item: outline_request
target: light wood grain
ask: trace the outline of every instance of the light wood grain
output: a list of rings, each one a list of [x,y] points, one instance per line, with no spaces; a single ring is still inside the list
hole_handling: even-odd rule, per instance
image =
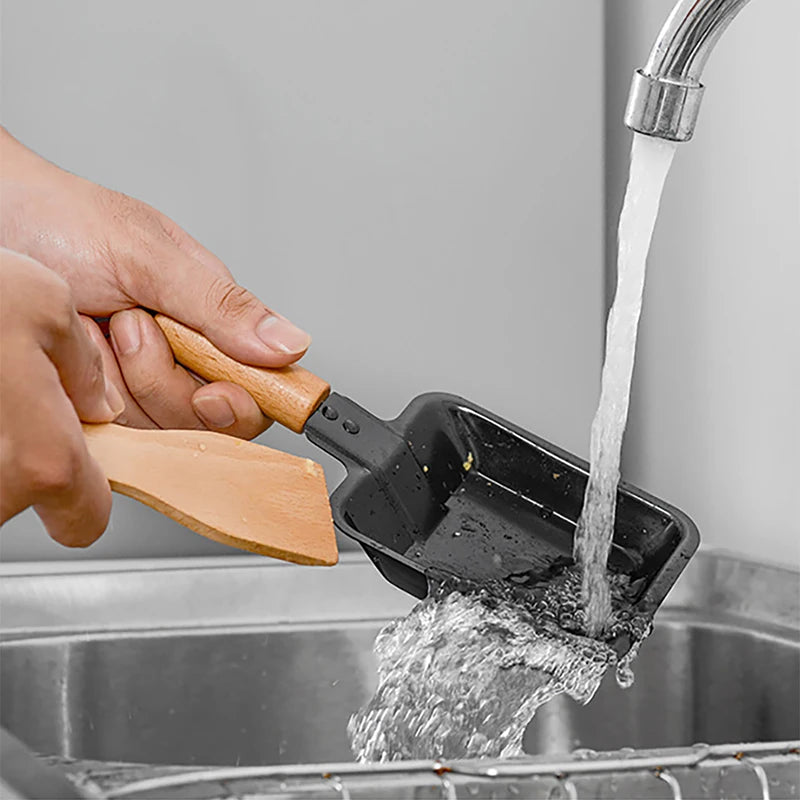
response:
[[[265,415],[296,432],[301,432],[308,419],[330,392],[330,385],[312,373],[296,365],[278,369],[259,368],[241,363],[224,354],[200,333],[166,316],[156,315],[155,319],[167,338],[177,361],[204,379],[212,381],[229,381],[243,387],[252,395]]]
[[[165,430],[138,430],[115,425],[86,425],[83,429],[90,453],[100,463],[114,491],[134,498],[208,538],[237,548],[299,564],[314,565],[333,565],[339,559],[323,471],[315,462],[221,434],[204,431]]]

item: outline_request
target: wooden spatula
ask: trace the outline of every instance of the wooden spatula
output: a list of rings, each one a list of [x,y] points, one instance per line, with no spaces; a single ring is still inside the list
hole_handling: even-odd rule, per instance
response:
[[[168,516],[201,535],[230,546],[296,563],[310,565],[333,565],[339,560],[323,469],[315,462],[221,434],[204,431],[170,430],[136,430],[112,424],[86,425],[83,429],[90,452],[104,470],[114,491],[134,498]]]

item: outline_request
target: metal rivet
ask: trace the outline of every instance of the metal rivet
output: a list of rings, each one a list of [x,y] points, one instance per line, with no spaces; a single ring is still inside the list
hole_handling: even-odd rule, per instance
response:
[[[337,419],[339,415],[338,411],[334,408],[327,405],[322,408],[322,415],[327,419],[332,421]]]
[[[360,430],[360,426],[355,422],[347,418],[343,423],[343,427],[345,431],[351,434],[357,434]]]

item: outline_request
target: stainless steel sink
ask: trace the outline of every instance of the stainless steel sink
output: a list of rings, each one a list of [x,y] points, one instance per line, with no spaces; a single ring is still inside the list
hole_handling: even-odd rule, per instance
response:
[[[336,762],[352,759],[345,732],[349,715],[368,699],[375,684],[371,648],[378,627],[373,621],[247,629],[66,636],[8,643],[2,647],[2,724],[39,752],[88,759],[186,765],[243,765]],[[525,739],[527,753],[564,753],[581,746],[596,749],[673,747],[701,742],[770,741],[800,738],[800,660],[797,647],[773,636],[677,619],[663,619],[637,664],[637,683],[628,691],[620,690],[610,675],[592,703],[583,707],[564,697],[553,702],[532,722]]]
[[[122,572],[123,563],[90,571],[5,575],[0,592],[3,640],[0,644],[0,723],[38,753],[70,759],[162,765],[235,767],[340,763],[352,760],[345,732],[348,716],[370,696],[375,680],[372,643],[381,623],[411,608],[412,600],[392,587],[361,557],[348,554],[334,570],[298,568],[249,558],[146,564]],[[699,553],[659,612],[656,628],[636,664],[636,685],[623,692],[609,675],[592,703],[584,707],[562,697],[541,709],[525,735],[526,752],[546,758],[587,747],[597,750],[682,748],[698,743],[781,742],[800,739],[800,604],[797,573],[718,554]]]

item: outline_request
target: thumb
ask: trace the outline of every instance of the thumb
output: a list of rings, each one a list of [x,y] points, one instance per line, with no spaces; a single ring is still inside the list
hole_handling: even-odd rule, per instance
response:
[[[101,352],[89,336],[75,311],[70,309],[67,324],[55,331],[48,341],[45,351],[57,370],[61,384],[72,402],[79,419],[86,422],[111,422],[125,409],[125,402],[117,389],[105,376]]]
[[[172,241],[161,244],[159,256],[142,269],[145,280],[136,282],[142,287],[133,295],[136,301],[153,310],[161,312],[200,331],[219,348],[232,357],[249,364],[268,367],[283,367],[299,359],[307,351],[311,340],[308,334],[265,306],[257,297],[224,274],[213,271],[182,251]]]

